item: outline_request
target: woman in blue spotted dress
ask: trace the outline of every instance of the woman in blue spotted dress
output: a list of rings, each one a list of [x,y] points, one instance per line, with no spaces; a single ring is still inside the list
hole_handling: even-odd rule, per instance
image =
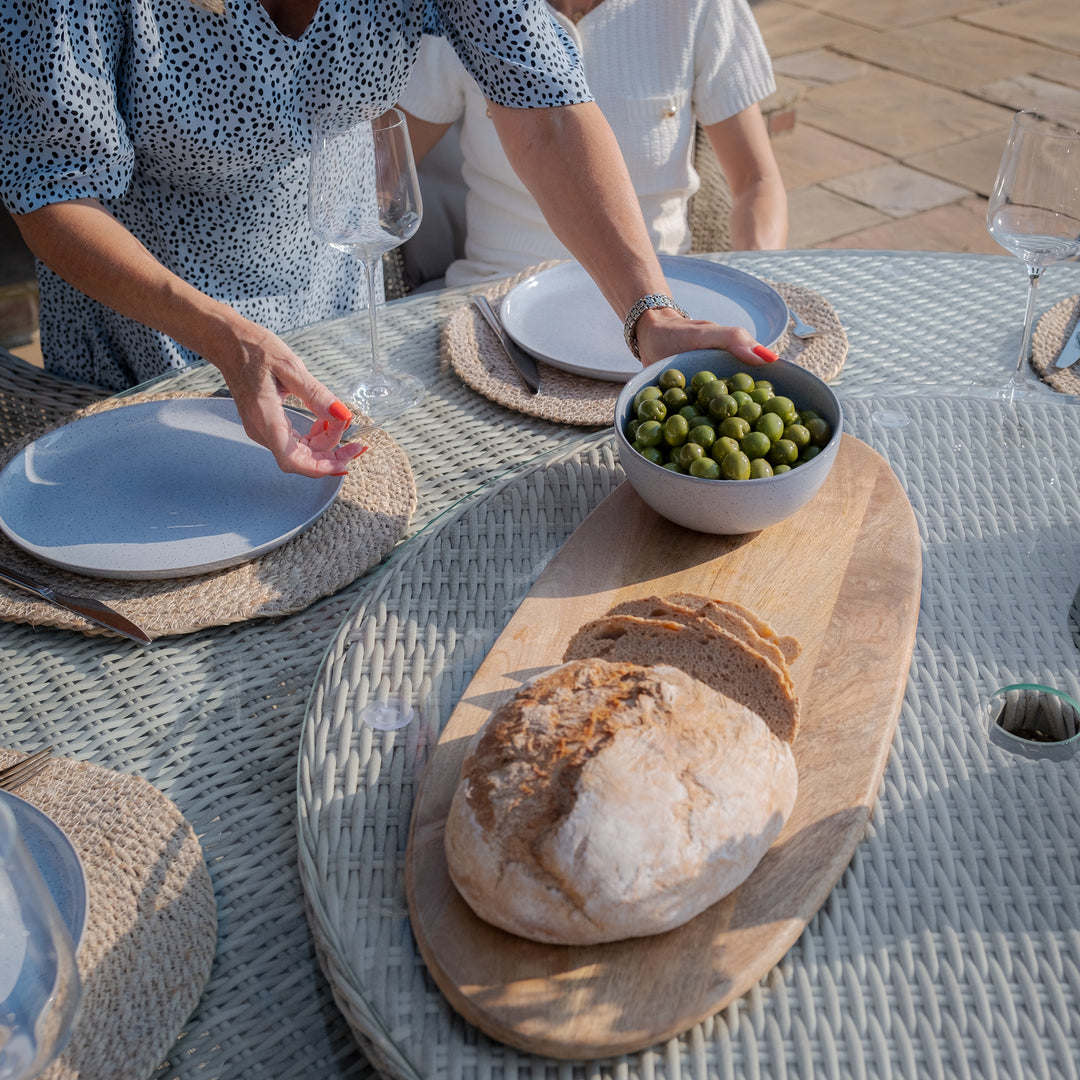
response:
[[[616,144],[585,83],[576,52],[541,0],[31,0],[0,12],[0,195],[38,261],[42,353],[49,371],[117,391],[202,356],[220,369],[251,437],[271,451],[283,470],[315,476],[341,472],[362,447],[338,444],[348,412],[277,336],[292,329],[359,309],[365,305],[362,266],[317,240],[305,221],[311,117],[322,109],[346,107],[374,116],[394,103],[405,85],[424,32],[446,36],[483,89],[505,149],[556,230],[622,316],[644,297],[668,292]],[[749,364],[763,353],[746,331],[688,319],[672,307],[647,307],[634,328],[643,362],[698,347],[726,347]],[[280,404],[291,391],[320,418],[307,436],[293,430]]]

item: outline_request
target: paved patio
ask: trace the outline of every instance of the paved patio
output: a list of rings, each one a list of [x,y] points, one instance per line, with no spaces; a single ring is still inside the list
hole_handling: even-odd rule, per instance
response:
[[[985,230],[985,207],[1013,112],[1031,106],[1066,111],[1080,123],[1080,4],[1066,0],[750,0],[773,59],[782,94],[795,97],[795,125],[774,135],[774,144],[789,193],[790,248],[850,248],[1003,253]],[[31,263],[7,214],[0,214],[0,343],[33,360],[38,355],[35,336],[36,300]]]

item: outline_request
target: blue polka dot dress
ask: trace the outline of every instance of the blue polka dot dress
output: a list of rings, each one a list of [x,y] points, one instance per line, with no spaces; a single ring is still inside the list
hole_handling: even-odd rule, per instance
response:
[[[318,110],[346,106],[375,115],[394,103],[404,86],[424,32],[446,36],[490,99],[513,107],[550,106],[590,100],[575,50],[538,0],[322,0],[311,23],[297,40],[282,34],[258,0],[225,0],[224,12],[216,15],[187,0],[27,0],[0,12],[0,198],[17,215],[57,201],[97,197],[163,264],[191,284],[277,333],[365,307],[363,265],[316,239],[306,219],[310,119]],[[39,264],[42,351],[49,371],[117,391],[193,360],[192,353],[160,334],[95,303]]]

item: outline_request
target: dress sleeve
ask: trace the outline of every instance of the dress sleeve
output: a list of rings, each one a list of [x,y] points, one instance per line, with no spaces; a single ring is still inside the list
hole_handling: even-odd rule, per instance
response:
[[[0,24],[0,125],[0,197],[12,213],[26,213],[51,203],[86,197],[109,197],[121,194],[128,185],[133,171],[133,151],[117,106],[115,71],[126,33],[118,4],[109,0],[33,0],[8,7]]]
[[[706,0],[699,15],[699,22],[694,44],[695,73],[693,95],[694,112],[699,122],[707,126],[729,118],[767,97],[776,89],[772,65],[760,31],[747,0]]]
[[[578,53],[570,38],[551,15],[544,0],[434,0],[434,26],[429,30],[446,37],[487,98],[498,104],[513,107],[536,107],[565,105],[592,100]]]

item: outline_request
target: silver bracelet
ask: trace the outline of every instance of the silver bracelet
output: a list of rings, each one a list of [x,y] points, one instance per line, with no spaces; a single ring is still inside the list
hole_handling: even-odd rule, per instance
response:
[[[628,347],[636,359],[640,359],[640,354],[637,342],[636,327],[638,320],[646,310],[657,308],[672,308],[685,318],[690,317],[671,297],[664,294],[649,294],[636,302],[630,310],[624,322],[624,338]]]

